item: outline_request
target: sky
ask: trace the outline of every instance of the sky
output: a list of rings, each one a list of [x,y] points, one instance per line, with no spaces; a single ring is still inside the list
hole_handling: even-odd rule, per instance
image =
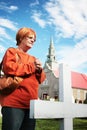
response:
[[[72,71],[74,71],[87,74],[87,0],[0,0],[0,62],[7,48],[12,47],[17,47],[15,39],[16,33],[20,27],[28,27],[34,29],[37,35],[36,41],[32,49],[28,51],[28,53],[35,56],[40,59],[43,65],[44,65],[45,62],[47,58],[48,50],[50,44],[50,40],[52,37],[54,43],[56,59],[60,65],[60,63],[68,64],[70,67]]]

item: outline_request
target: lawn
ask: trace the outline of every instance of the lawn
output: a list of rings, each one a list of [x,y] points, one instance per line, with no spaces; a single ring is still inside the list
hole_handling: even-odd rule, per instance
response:
[[[2,118],[0,116],[0,130],[1,130],[1,126]]]
[[[49,120],[45,119],[47,120],[37,120],[36,129],[37,130],[59,130],[59,120],[57,119],[49,119],[51,120],[47,119]],[[74,119],[73,124],[73,128],[74,126],[73,130],[87,130],[87,119]],[[68,130],[68,129],[67,128],[67,130]]]
[[[38,119],[36,123],[36,130],[59,130],[59,120],[57,119],[44,119],[40,120]],[[73,130],[87,130],[87,119],[74,119],[73,123],[74,122],[73,124],[74,128]],[[1,130],[1,117],[0,119],[0,130]]]

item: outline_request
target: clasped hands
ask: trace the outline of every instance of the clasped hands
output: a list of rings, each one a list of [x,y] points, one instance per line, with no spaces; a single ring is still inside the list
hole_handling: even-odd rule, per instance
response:
[[[35,63],[36,71],[37,73],[41,73],[42,71],[42,65],[39,59],[37,58],[34,63]]]

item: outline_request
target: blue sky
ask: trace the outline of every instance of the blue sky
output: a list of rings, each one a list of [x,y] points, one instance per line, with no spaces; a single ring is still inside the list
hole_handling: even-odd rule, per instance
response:
[[[15,36],[18,29],[22,27],[28,27],[32,28],[36,31],[37,37],[37,39],[34,46],[28,53],[34,55],[42,61],[43,65],[46,59],[50,42],[50,39],[52,36],[56,52],[56,59],[57,59],[59,63],[64,63],[69,65],[73,71],[76,71],[82,73],[86,73],[87,75],[87,0],[0,0],[0,60],[1,60],[5,51],[8,47],[16,47],[16,45]]]

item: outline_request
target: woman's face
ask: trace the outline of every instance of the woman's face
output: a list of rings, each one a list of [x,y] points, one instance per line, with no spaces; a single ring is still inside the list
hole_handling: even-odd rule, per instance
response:
[[[23,47],[27,47],[29,49],[33,47],[35,40],[36,40],[34,35],[32,33],[31,35],[24,37],[22,41],[20,42],[25,46]]]

